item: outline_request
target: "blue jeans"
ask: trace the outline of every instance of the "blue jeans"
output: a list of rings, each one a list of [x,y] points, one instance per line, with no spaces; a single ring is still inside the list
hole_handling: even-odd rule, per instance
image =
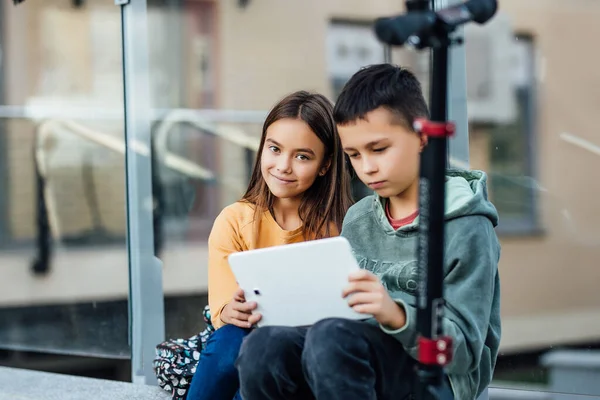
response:
[[[236,363],[240,379],[240,391],[244,400],[290,400],[294,399],[343,400],[401,400],[411,398],[414,390],[414,363],[399,341],[384,332],[377,326],[366,322],[341,319],[325,319],[308,328],[295,328],[271,326],[255,329],[244,341]]]
[[[214,332],[209,339],[202,353],[187,396],[187,400],[241,400],[239,393],[239,378],[235,364],[243,339],[252,330],[240,328],[232,325],[225,325]]]

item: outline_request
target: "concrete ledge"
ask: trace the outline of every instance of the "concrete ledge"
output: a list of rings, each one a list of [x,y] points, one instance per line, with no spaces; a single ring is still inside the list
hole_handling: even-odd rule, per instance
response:
[[[554,350],[542,356],[541,361],[542,365],[551,368],[578,369],[586,370],[591,369],[597,372],[600,371],[600,351],[588,350]]]
[[[519,390],[508,389],[498,388],[489,388],[488,397],[489,395],[489,400],[552,400],[551,394],[539,391]]]
[[[140,385],[130,383],[88,378],[58,374],[0,367],[0,400],[79,400],[83,399],[106,400],[170,400],[170,394],[156,386]]]
[[[598,379],[600,375],[600,351],[596,350],[556,350],[548,353],[542,357],[541,361],[543,365],[549,369],[550,380],[549,383],[549,390],[562,393],[575,393],[596,396],[600,395],[600,380]]]
[[[600,400],[600,396],[593,396],[581,395],[566,393],[556,393],[545,391],[539,391],[519,390],[496,388],[489,388],[489,400]]]
[[[105,400],[171,400],[170,394],[155,386],[136,384],[50,373],[0,367],[0,400],[80,400],[84,399]],[[600,400],[600,396],[584,396],[536,391],[517,390],[498,388],[489,388],[489,400]]]

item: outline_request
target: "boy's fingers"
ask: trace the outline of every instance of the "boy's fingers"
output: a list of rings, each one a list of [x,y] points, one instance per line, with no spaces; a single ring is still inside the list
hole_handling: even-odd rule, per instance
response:
[[[357,305],[374,304],[378,301],[379,297],[376,293],[366,292],[362,292],[360,293],[356,293],[348,298],[348,302],[349,306],[353,307]]]
[[[375,315],[376,313],[376,308],[377,307],[372,304],[358,304],[351,307],[356,312],[363,314],[368,314]]]
[[[360,269],[349,274],[349,282],[356,281],[366,280],[371,281],[377,281],[378,278],[372,273],[369,271],[362,269]]]
[[[367,281],[355,281],[346,286],[342,293],[342,297],[344,298],[353,293],[360,292],[372,292],[377,290],[378,286],[377,282]]]

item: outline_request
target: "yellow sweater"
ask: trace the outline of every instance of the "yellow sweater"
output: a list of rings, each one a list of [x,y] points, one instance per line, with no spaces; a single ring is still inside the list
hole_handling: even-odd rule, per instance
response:
[[[231,299],[238,286],[228,263],[227,258],[231,253],[255,249],[300,242],[304,241],[301,227],[291,231],[282,230],[268,210],[262,215],[257,232],[254,225],[254,206],[244,202],[237,202],[225,208],[215,220],[208,242],[208,280],[209,304],[212,322],[216,329],[224,325],[220,318],[222,310]],[[334,226],[331,230],[333,236],[340,234]]]

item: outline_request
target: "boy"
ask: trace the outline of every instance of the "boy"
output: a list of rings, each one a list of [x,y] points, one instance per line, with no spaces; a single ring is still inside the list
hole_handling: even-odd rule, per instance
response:
[[[427,144],[427,138],[411,129],[416,118],[429,116],[418,79],[407,70],[388,64],[370,66],[357,72],[345,86],[335,106],[334,115],[343,146],[360,180],[376,192],[354,205],[345,216],[342,234],[351,244],[362,270],[348,278],[350,283],[343,293],[356,311],[374,316],[365,322],[336,319],[323,320],[309,328],[261,327],[248,336],[238,358],[242,397],[246,400],[265,399],[408,399],[413,392],[417,334],[415,298],[418,276],[416,255],[420,153]],[[494,206],[487,200],[486,177],[483,172],[448,170],[446,183],[445,299],[447,303],[443,331],[454,339],[454,359],[447,367],[450,385],[457,400],[475,399],[491,381],[500,342],[499,283],[497,268],[500,248],[494,229],[498,219]]]

